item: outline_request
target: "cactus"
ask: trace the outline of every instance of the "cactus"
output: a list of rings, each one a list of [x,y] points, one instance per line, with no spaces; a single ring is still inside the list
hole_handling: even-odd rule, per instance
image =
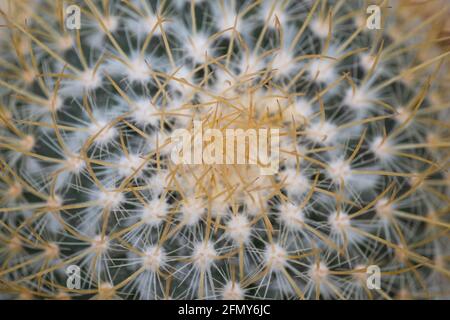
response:
[[[382,28],[374,31],[366,28],[368,2],[358,0],[252,1],[155,0],[5,1],[0,5],[2,21],[0,48],[0,295],[6,299],[337,299],[446,298],[450,287],[448,260],[449,248],[449,99],[448,53],[439,44],[446,41],[435,32],[444,10],[423,19],[401,16],[396,4],[382,10]],[[204,128],[279,129],[279,171],[274,175],[261,175],[256,164],[174,164],[170,156],[175,147],[171,134],[179,128],[193,130],[193,121],[200,121]],[[68,30],[65,7],[73,3],[81,8],[81,29]],[[373,265],[381,270],[379,287],[371,287]],[[79,285],[68,285],[79,274]]]

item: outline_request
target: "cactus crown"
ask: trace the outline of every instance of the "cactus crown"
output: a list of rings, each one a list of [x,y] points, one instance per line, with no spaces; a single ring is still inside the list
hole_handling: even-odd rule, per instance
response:
[[[404,21],[396,7],[383,14],[383,28],[377,31],[366,28],[366,1],[249,1],[245,0],[205,1],[89,0],[73,2],[81,9],[81,29],[67,30],[64,1],[19,1],[8,1],[0,13],[4,22],[0,61],[0,290],[6,298],[241,299],[343,298],[347,299],[422,298],[443,297],[448,289],[448,266],[449,152],[448,53],[438,47],[440,40],[432,25],[442,17],[439,13],[424,21]],[[205,129],[279,129],[279,169],[275,175],[261,175],[256,164],[174,164],[170,157],[175,146],[171,134],[179,128],[193,131],[193,121],[199,121]],[[368,267],[374,265],[382,270],[380,289],[368,288]],[[66,269],[74,264],[80,272],[80,287],[68,288]]]

